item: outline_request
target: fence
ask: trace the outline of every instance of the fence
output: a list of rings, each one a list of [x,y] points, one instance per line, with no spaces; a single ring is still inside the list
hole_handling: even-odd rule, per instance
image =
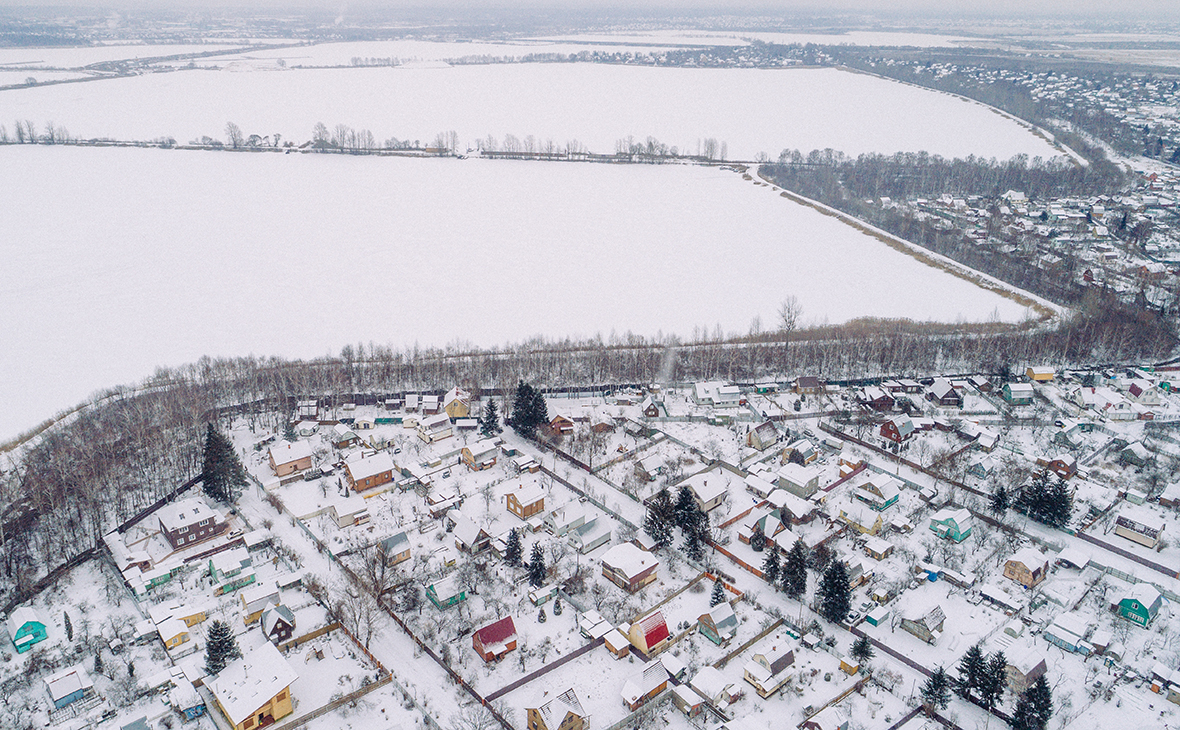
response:
[[[536,670],[485,696],[485,701],[491,702],[540,677],[589,652],[605,643],[605,639],[600,637],[558,659]]]
[[[592,504],[606,512],[622,523],[638,531],[639,527],[633,524],[603,502],[595,497],[585,492],[543,465],[540,465],[540,471],[571,490],[588,501]]]
[[[646,720],[649,713],[655,713],[657,706],[667,702],[671,694],[670,689],[664,689],[660,694],[644,703],[642,707],[626,716],[621,720],[603,730],[624,730],[624,728],[639,728],[646,727],[648,723],[644,722]]]
[[[767,636],[786,622],[780,617],[769,626],[754,637],[726,655],[712,665],[714,668],[721,669],[731,660],[744,652],[756,643]]]
[[[291,730],[302,726],[346,704],[353,702],[361,697],[389,684],[393,681],[392,675],[386,673],[381,678],[357,690],[301,716],[290,722],[280,726],[282,730]]]
[[[279,644],[278,647],[280,651],[285,652],[290,649],[295,648],[306,642],[324,635],[342,627],[339,622],[333,622],[301,636]]]

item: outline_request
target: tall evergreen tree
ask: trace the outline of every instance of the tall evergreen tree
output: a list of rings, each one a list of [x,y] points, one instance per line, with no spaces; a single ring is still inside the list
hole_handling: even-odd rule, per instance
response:
[[[677,526],[684,530],[688,530],[696,526],[696,513],[699,511],[691,491],[688,486],[682,486],[677,493],[677,499],[675,505],[675,521]]]
[[[507,564],[514,567],[520,566],[522,555],[522,546],[520,536],[518,530],[514,528],[510,532],[506,544],[504,559]]]
[[[514,394],[511,418],[511,424],[520,436],[527,438],[533,438],[536,434],[538,428],[549,420],[547,409],[543,395],[530,385],[520,380]]]
[[[846,567],[842,561],[837,559],[830,562],[822,577],[819,588],[820,607],[819,612],[827,619],[833,623],[838,624],[844,620],[851,608],[851,591]]]
[[[765,559],[761,568],[764,580],[772,587],[776,587],[781,569],[779,555],[777,549],[772,548]]]
[[[1043,674],[1018,698],[1012,717],[1011,726],[1013,730],[1045,730],[1052,713],[1052,699],[1051,690]]]
[[[202,486],[205,493],[211,498],[227,504],[234,503],[247,483],[245,471],[230,441],[213,426],[210,422],[207,427],[203,461]]]
[[[850,655],[862,663],[866,662],[875,655],[875,649],[871,641],[867,635],[862,635],[853,644],[850,650]]]
[[[781,573],[782,590],[791,598],[799,599],[805,594],[807,583],[807,548],[800,537],[792,546],[786,557]]]
[[[932,673],[921,690],[922,703],[929,709],[938,710],[945,709],[950,701],[950,681],[944,669],[939,665]]]
[[[970,647],[961,658],[957,670],[958,676],[955,681],[955,687],[958,693],[967,699],[971,699],[984,684],[987,671],[987,662],[979,645],[975,644]]]
[[[760,526],[756,525],[750,539],[750,546],[754,552],[761,552],[766,549],[767,539]]]
[[[1007,489],[1002,483],[995,488],[990,497],[990,507],[992,512],[998,516],[1002,516],[1010,506],[1011,502]]]
[[[539,541],[533,543],[530,560],[528,567],[528,576],[529,584],[534,588],[539,588],[544,584],[546,573],[546,566],[544,560],[543,551]]]
[[[715,581],[710,600],[710,607],[718,605],[726,601],[726,596],[724,586],[719,576]]]
[[[208,674],[215,675],[224,669],[231,659],[241,658],[241,654],[234,635],[229,625],[222,621],[216,620],[211,623],[207,636],[207,645],[205,657],[205,669]]]
[[[68,640],[71,641],[73,640],[73,629],[71,621],[68,612],[63,612],[63,619],[64,627]]]
[[[699,532],[695,529],[683,530],[684,538],[683,550],[687,558],[693,562],[700,563],[704,560],[704,551]]]
[[[549,418],[547,406],[543,395],[538,389],[532,389],[531,400],[529,407],[530,417],[537,428],[549,422]]]
[[[287,420],[284,425],[283,438],[289,442],[293,442],[298,438],[293,422]]]
[[[94,662],[93,667],[94,673],[99,675],[103,674],[103,662],[100,648],[95,654]]]
[[[659,515],[658,511],[654,507],[649,507],[644,523],[644,530],[655,543],[658,548],[664,547],[671,543],[673,538],[672,531],[672,526],[663,520]]]
[[[1002,651],[998,651],[988,659],[979,689],[979,696],[980,704],[989,710],[995,707],[1002,699],[1007,680],[1006,668],[1007,664],[1006,658]]]
[[[1051,482],[1046,491],[1044,509],[1046,517],[1044,523],[1057,528],[1063,528],[1068,524],[1073,509],[1071,492],[1065,480],[1058,476]]]
[[[499,416],[496,404],[494,398],[489,397],[486,403],[479,421],[479,427],[481,435],[485,438],[491,438],[502,432],[499,420]]]

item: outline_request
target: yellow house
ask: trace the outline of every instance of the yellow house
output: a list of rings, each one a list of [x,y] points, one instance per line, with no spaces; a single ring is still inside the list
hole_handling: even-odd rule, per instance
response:
[[[265,642],[244,657],[233,662],[206,683],[215,699],[217,708],[236,730],[251,730],[272,724],[293,712],[293,707],[290,686],[299,676],[272,643]]]
[[[876,536],[881,531],[883,524],[881,513],[866,506],[858,503],[848,503],[840,508],[839,517],[851,528],[862,534]]]
[[[443,409],[451,419],[465,418],[469,417],[470,413],[471,394],[457,387],[450,390],[443,398]]]
[[[1031,366],[1026,369],[1026,377],[1030,380],[1037,382],[1049,382],[1055,379],[1055,369],[1050,367],[1035,367]]]
[[[178,618],[170,618],[157,625],[157,630],[162,641],[168,649],[174,648],[190,640],[190,635],[186,623],[182,620]]]

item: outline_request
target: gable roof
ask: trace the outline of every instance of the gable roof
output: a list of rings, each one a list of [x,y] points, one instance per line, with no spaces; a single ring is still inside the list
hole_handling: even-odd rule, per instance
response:
[[[507,616],[479,629],[475,633],[484,647],[490,649],[502,647],[515,638],[517,633],[511,616]]]
[[[570,688],[536,708],[547,727],[555,729],[559,727],[569,715],[584,719],[588,718],[578,698],[574,689]]]
[[[272,634],[274,629],[280,621],[293,628],[295,625],[295,619],[293,613],[287,606],[281,604],[275,605],[273,604],[264,610],[261,618],[263,631],[268,637]]]
[[[358,481],[392,471],[394,466],[391,456],[386,452],[382,451],[367,457],[354,460],[346,463],[346,469],[353,480]]]
[[[665,620],[661,612],[658,610],[640,619],[638,623],[644,640],[647,647],[651,647],[668,638],[670,633]]]
[[[512,494],[517,501],[522,507],[533,504],[542,499],[546,496],[543,488],[537,482],[521,483],[516,487],[507,493]]]
[[[299,676],[273,644],[265,642],[242,658],[231,663],[214,678],[206,683],[234,725],[239,724],[281,691],[291,685]]]
[[[487,533],[476,523],[468,517],[458,513],[455,523],[453,533],[456,539],[468,546],[473,546],[479,541],[481,534],[486,537]]]
[[[410,544],[406,532],[403,531],[386,538],[380,541],[380,544],[385,551],[390,554],[396,554],[404,550],[409,548]]]
[[[609,549],[601,558],[602,563],[607,566],[623,573],[630,578],[635,576],[651,567],[659,565],[659,561],[653,555],[642,550],[631,543],[621,543]]]
[[[657,660],[644,665],[641,671],[629,677],[624,684],[621,693],[623,700],[629,704],[633,704],[643,697],[668,680],[668,674],[661,661]]]
[[[1047,556],[1036,549],[1031,547],[1023,547],[1006,562],[1018,562],[1022,564],[1031,571],[1045,567],[1048,562]]]
[[[305,441],[290,442],[284,441],[272,446],[269,450],[269,455],[274,461],[276,465],[285,464],[305,458],[310,458],[312,454],[311,442]]]
[[[190,497],[162,506],[157,515],[160,522],[168,531],[175,530],[193,525],[210,518],[215,519],[219,516],[202,499]]]
[[[56,702],[80,690],[85,690],[93,687],[93,682],[81,664],[77,664],[51,675],[43,680],[52,699]]]
[[[28,606],[15,608],[8,618],[7,623],[8,630],[11,637],[15,638],[16,634],[26,623],[33,622],[46,626],[46,623],[34,609]]]

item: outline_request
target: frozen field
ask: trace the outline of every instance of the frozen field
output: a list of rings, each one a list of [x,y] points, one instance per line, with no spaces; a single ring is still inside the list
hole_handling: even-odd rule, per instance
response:
[[[32,67],[77,68],[97,63],[120,60],[141,59],[233,49],[241,46],[219,43],[217,44],[157,45],[134,44],[125,45],[110,45],[87,47],[56,47],[44,48],[18,47],[0,48],[0,69],[7,66]]]
[[[0,184],[8,193],[0,226],[0,255],[6,263],[0,295],[0,382],[4,383],[0,434],[11,435],[103,388],[148,377],[157,365],[179,365],[207,355],[323,356],[353,342],[444,345],[457,339],[488,346],[540,334],[549,336],[673,332],[688,336],[696,326],[744,333],[755,315],[771,327],[778,304],[788,294],[799,296],[806,320],[842,321],[862,315],[941,320],[1020,319],[1024,310],[1012,302],[917,262],[842,224],[723,170],[688,166],[618,166],[558,163],[8,146],[0,148]]]
[[[650,136],[694,155],[706,137],[727,143],[729,159],[753,160],[760,151],[776,158],[782,149],[837,149],[853,155],[865,152],[925,151],[946,156],[1010,157],[1019,153],[1048,157],[1057,154],[1049,144],[1010,119],[974,102],[866,75],[830,69],[749,70],[636,67],[586,63],[489,65],[448,68],[363,68],[245,72],[194,70],[0,92],[6,117],[63,125],[80,138],[152,139],[169,135],[184,143],[204,135],[222,139],[227,121],[234,121],[246,134],[281,135],[287,140],[308,141],[316,122],[371,130],[379,142],[392,137],[431,143],[440,132],[455,130],[461,146],[470,146],[490,135],[502,141],[506,134],[554,141],[559,147],[575,139],[594,152],[614,153],[617,141],[631,135],[639,142]]]

